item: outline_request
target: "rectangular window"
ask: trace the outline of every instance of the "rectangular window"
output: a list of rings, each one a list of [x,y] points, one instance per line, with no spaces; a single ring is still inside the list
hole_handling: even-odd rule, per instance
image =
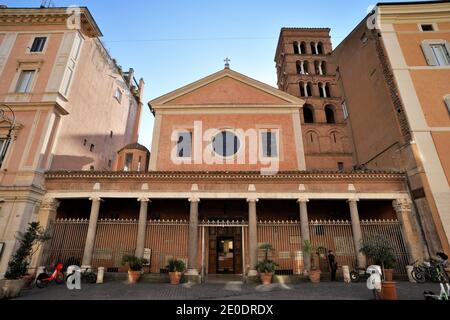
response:
[[[47,38],[45,37],[36,37],[34,40],[30,50],[30,52],[34,52],[34,53],[38,52],[42,52],[45,46],[45,45]]]
[[[262,132],[262,145],[263,157],[267,157],[269,158],[278,156],[277,147],[277,135],[275,131],[264,131],[266,132]]]
[[[450,61],[449,54],[444,44],[431,44],[430,47],[434,58],[438,66],[446,66],[450,65]]]
[[[4,158],[4,157],[6,154],[8,146],[7,141],[5,138],[0,138],[0,168],[3,162]]]
[[[422,24],[421,27],[422,31],[434,31],[434,28],[432,24]]]
[[[192,155],[192,132],[179,132],[178,134],[177,149],[177,156],[181,158],[190,158]]]
[[[17,83],[15,92],[18,93],[27,93],[31,91],[31,88],[35,72],[35,70],[23,70],[20,75]]]
[[[122,97],[122,92],[118,87],[115,92],[114,98],[115,97],[119,103],[121,103]]]
[[[342,108],[344,117],[344,119],[347,119],[349,116],[348,110],[346,104],[345,100],[342,104]]]
[[[91,144],[90,147],[90,151],[93,152],[94,150],[95,145],[93,144]]]
[[[344,169],[344,163],[342,162],[338,162],[338,169],[339,171],[343,171]]]
[[[131,153],[127,153],[125,156],[125,165],[124,169],[125,171],[129,171],[132,167],[133,158],[133,154]]]

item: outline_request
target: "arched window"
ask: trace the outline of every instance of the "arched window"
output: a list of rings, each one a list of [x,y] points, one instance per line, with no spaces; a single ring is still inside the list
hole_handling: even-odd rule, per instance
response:
[[[329,83],[326,83],[325,87],[325,91],[326,97],[331,97],[330,83],[329,85]]]
[[[306,87],[307,95],[308,97],[312,97],[312,83],[310,82],[308,82]]]
[[[313,54],[317,54],[317,49],[316,44],[315,42],[311,42],[310,45],[311,49],[311,53]]]
[[[313,107],[310,105],[305,105],[303,108],[304,123],[314,123],[314,114]]]
[[[300,82],[299,84],[300,92],[300,96],[302,97],[306,97],[306,87],[304,82]]]
[[[327,74],[326,66],[326,63],[327,62],[323,61],[321,63],[321,69],[322,73],[320,74],[325,75]]]
[[[308,76],[309,72],[309,62],[307,61],[303,61],[303,64],[304,74],[307,74]]]
[[[327,123],[332,124],[336,123],[335,122],[335,117],[334,110],[333,106],[329,105],[325,106],[325,111],[326,119]]]
[[[301,53],[299,51],[299,46],[297,41],[296,40],[293,44],[294,54],[297,54]]]
[[[300,61],[296,61],[296,66],[297,74],[302,74],[302,62]]]
[[[317,45],[317,54],[322,54],[320,55],[324,54],[323,47],[323,45],[320,41]]]
[[[325,91],[324,84],[320,82],[318,84],[319,92],[319,96],[323,98],[326,97],[326,93]]]
[[[306,46],[305,42],[301,42],[300,47],[300,54],[306,54]]]

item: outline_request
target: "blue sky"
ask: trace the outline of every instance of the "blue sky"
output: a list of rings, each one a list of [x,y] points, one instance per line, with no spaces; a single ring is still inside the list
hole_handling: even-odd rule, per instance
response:
[[[124,69],[131,67],[135,69],[137,77],[143,77],[146,83],[145,102],[222,69],[224,65],[223,58],[231,57],[231,68],[275,87],[276,83],[275,65],[273,60],[279,34],[281,27],[330,27],[334,48],[364,18],[370,5],[376,4],[374,0],[317,0],[313,1],[295,0],[227,0],[223,1],[207,0],[68,0],[53,0],[56,6],[78,5],[88,6],[104,35],[103,40],[112,55]],[[145,104],[141,121],[140,142],[150,148],[153,124],[153,117]],[[41,0],[3,0],[2,3],[11,7],[16,6],[34,7],[41,5]]]

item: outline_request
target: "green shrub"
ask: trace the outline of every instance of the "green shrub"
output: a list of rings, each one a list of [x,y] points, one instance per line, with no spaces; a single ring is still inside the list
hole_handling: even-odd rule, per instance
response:
[[[149,262],[146,259],[137,257],[133,255],[124,255],[122,259],[122,265],[126,265],[127,264],[130,271],[141,271],[143,268],[144,264],[146,264]]]
[[[184,261],[177,259],[171,259],[168,261],[168,265],[165,267],[167,268],[169,272],[184,272],[186,267]]]
[[[260,273],[270,273],[274,272],[278,264],[271,260],[266,260],[259,262],[256,266],[256,270]]]

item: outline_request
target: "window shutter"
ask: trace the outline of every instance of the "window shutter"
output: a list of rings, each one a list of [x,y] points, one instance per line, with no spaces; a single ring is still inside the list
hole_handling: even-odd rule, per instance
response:
[[[444,98],[445,103],[447,107],[449,114],[450,112],[450,94],[445,97]]]
[[[436,59],[435,59],[430,46],[429,42],[425,41],[422,41],[421,46],[426,60],[429,66],[436,66],[437,64]]]
[[[270,139],[271,137],[271,155],[272,157],[276,157],[278,156],[277,151],[277,136],[276,132],[271,132]]]

